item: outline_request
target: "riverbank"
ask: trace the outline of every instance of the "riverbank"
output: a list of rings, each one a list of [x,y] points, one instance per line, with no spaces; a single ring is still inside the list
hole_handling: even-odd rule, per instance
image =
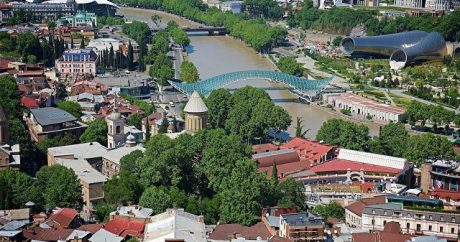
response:
[[[122,7],[118,10],[117,14],[122,15],[129,21],[139,21],[147,23],[151,28],[166,28],[167,22],[172,21],[177,22],[179,26],[188,27],[199,27],[204,25],[199,23],[167,12],[165,12],[152,9],[145,9],[130,7]],[[159,15],[162,20],[158,22],[160,26],[153,22],[151,17],[155,15]]]

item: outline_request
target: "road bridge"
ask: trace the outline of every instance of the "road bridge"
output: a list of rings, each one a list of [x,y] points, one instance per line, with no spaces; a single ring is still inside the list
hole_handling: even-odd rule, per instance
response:
[[[328,84],[332,81],[333,77],[332,76],[328,78],[319,80],[309,80],[299,77],[280,72],[265,70],[250,70],[248,71],[242,71],[227,73],[194,83],[184,83],[176,81],[169,81],[170,84],[179,91],[185,94],[191,94],[195,90],[204,95],[206,95],[217,89],[225,87],[233,83],[244,80],[264,79],[276,83],[281,83],[285,84],[287,90],[291,91],[295,95],[301,100],[306,102],[310,102],[320,94]]]

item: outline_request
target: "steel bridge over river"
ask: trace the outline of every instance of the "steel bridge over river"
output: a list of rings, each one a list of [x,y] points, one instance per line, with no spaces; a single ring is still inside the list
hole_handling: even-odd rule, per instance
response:
[[[190,94],[196,90],[201,94],[206,95],[217,89],[226,87],[226,86],[239,81],[255,79],[264,79],[276,83],[282,83],[286,87],[273,87],[277,89],[287,89],[299,98],[299,99],[310,102],[313,98],[318,96],[332,80],[332,76],[325,79],[315,80],[309,80],[295,76],[280,72],[265,70],[251,70],[247,71],[242,71],[227,73],[194,83],[184,83],[176,81],[168,81],[172,86],[184,94]]]

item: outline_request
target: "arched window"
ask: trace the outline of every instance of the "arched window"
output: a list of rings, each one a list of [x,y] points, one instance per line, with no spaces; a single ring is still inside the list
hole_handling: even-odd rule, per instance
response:
[[[116,126],[116,132],[117,134],[121,133],[121,127],[120,126]]]

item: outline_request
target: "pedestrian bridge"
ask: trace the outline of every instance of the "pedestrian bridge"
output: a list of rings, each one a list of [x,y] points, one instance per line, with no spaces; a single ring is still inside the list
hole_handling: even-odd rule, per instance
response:
[[[285,84],[286,88],[301,98],[304,96],[311,100],[311,97],[321,93],[324,88],[332,81],[332,76],[328,78],[319,80],[309,80],[284,73],[266,70],[251,70],[247,71],[241,71],[224,74],[194,83],[185,83],[174,81],[169,81],[170,84],[179,91],[185,94],[190,94],[196,90],[201,94],[206,95],[217,89],[222,88],[228,85],[239,81],[253,79],[266,79],[272,82]]]

